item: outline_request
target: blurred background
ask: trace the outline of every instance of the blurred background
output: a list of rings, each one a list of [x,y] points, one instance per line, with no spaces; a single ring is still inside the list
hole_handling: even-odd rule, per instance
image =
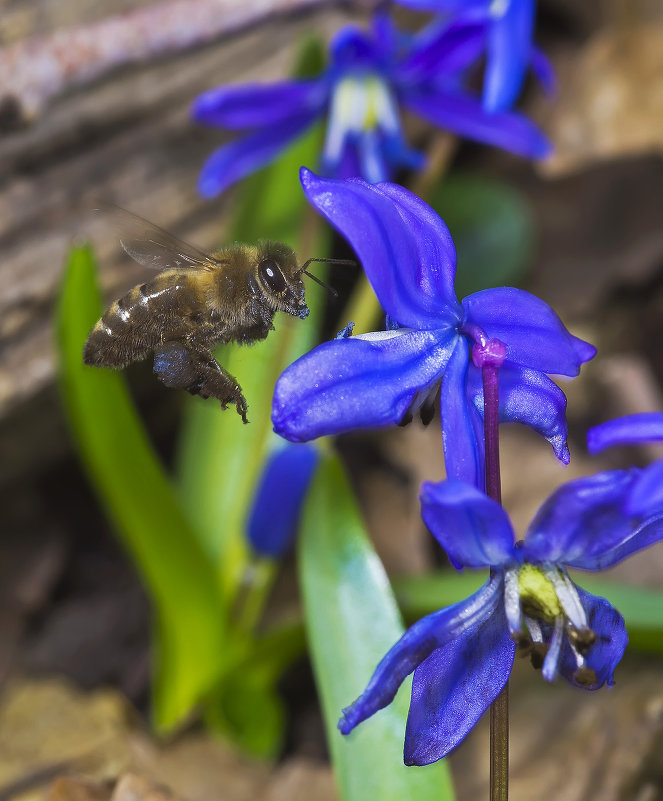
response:
[[[56,387],[53,315],[66,252],[72,243],[93,239],[106,301],[144,280],[145,270],[124,257],[109,223],[88,213],[101,196],[208,250],[222,241],[233,209],[234,190],[208,202],[196,195],[196,178],[206,156],[223,141],[224,133],[193,124],[187,113],[193,97],[217,85],[286,78],[293,68],[295,44],[313,33],[325,41],[344,23],[367,21],[369,4],[287,1],[230,3],[215,32],[191,15],[191,29],[170,41],[159,36],[166,6],[133,0],[97,4],[83,0],[0,0],[0,549],[0,799],[152,799],[331,799],[336,798],[312,673],[305,656],[286,671],[278,686],[286,709],[284,745],[271,762],[244,756],[192,720],[166,739],[156,739],[149,726],[150,608],[144,589],[93,494],[72,446]],[[527,88],[524,107],[549,134],[557,150],[550,160],[537,166],[490,148],[454,141],[450,176],[479,175],[501,187],[492,203],[512,202],[490,230],[476,225],[451,194],[443,213],[458,244],[459,272],[493,249],[517,255],[519,283],[553,306],[573,333],[597,345],[600,355],[568,386],[571,465],[563,470],[531,431],[505,428],[502,449],[504,503],[521,532],[550,489],[576,476],[661,456],[651,447],[588,458],[583,444],[587,427],[614,416],[663,408],[663,8],[658,0],[540,0],[536,37],[558,71],[559,88],[551,102]],[[513,798],[546,798],[656,801],[663,798],[663,667],[660,656],[627,653],[614,689],[596,696],[579,694],[564,686],[546,687],[526,665],[516,665],[513,698]],[[419,517],[418,484],[443,477],[438,419],[425,429],[418,421],[403,429],[344,437],[337,441],[372,537],[391,577],[415,576],[443,563]],[[144,362],[128,369],[129,385],[151,439],[166,465],[172,465],[184,395],[164,390]],[[97,69],[78,36],[81,28],[106,24],[112,16],[144,40],[140,58],[124,57],[119,46],[114,67]],[[480,798],[485,788],[487,728],[481,724],[450,759],[460,799]],[[659,546],[613,570],[617,578],[646,587],[663,588],[663,549]],[[288,559],[271,593],[269,613],[299,608],[293,558]],[[447,136],[410,120],[410,141],[430,153],[449,145]],[[59,86],[38,54],[55,42],[60,59],[82,66],[78,82],[69,63]],[[121,35],[106,27],[111,52]],[[416,17],[400,11],[398,18],[406,28]],[[190,9],[213,4],[191,0]]]

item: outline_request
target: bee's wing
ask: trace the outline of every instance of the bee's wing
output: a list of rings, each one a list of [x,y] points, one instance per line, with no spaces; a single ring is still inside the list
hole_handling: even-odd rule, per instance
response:
[[[112,215],[112,220],[121,244],[126,253],[136,261],[146,266],[161,270],[169,268],[186,269],[212,269],[218,263],[208,254],[196,247],[175,237],[166,231],[143,218],[113,204],[103,203],[99,210],[103,212],[110,211]]]

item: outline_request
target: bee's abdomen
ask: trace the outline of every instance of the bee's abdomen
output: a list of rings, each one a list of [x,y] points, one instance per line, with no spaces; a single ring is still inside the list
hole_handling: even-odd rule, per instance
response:
[[[148,354],[159,342],[159,334],[150,320],[150,315],[148,311],[149,297],[148,285],[143,284],[134,288],[117,301],[113,302],[92,330],[84,346],[83,357],[85,363],[89,365],[109,367],[120,369],[132,362],[145,358]]]

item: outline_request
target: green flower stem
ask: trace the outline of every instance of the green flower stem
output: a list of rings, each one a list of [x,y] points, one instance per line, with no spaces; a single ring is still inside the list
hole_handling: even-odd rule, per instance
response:
[[[247,564],[244,579],[241,584],[238,594],[235,599],[236,609],[233,622],[233,628],[240,633],[252,634],[260,620],[277,574],[278,563],[271,559],[263,558],[258,558]]]

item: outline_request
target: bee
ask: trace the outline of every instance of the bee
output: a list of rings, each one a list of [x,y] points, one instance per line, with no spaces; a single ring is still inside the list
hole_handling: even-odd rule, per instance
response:
[[[153,279],[135,287],[111,304],[89,334],[83,350],[83,361],[88,365],[120,369],[154,354],[154,374],[166,387],[186,390],[191,394],[219,400],[223,409],[233,403],[243,422],[247,423],[247,404],[238,381],[218,363],[211,350],[215,344],[235,342],[246,344],[264,339],[273,328],[273,317],[278,310],[304,320],[309,315],[302,275],[306,275],[329,290],[335,292],[305,269],[314,261],[339,263],[347,260],[312,258],[299,267],[294,250],[281,242],[259,241],[257,245],[234,244],[215,252],[207,253],[174,237],[162,229],[120,208],[114,209],[121,227],[120,242],[126,253],[139,263],[162,270]]]

